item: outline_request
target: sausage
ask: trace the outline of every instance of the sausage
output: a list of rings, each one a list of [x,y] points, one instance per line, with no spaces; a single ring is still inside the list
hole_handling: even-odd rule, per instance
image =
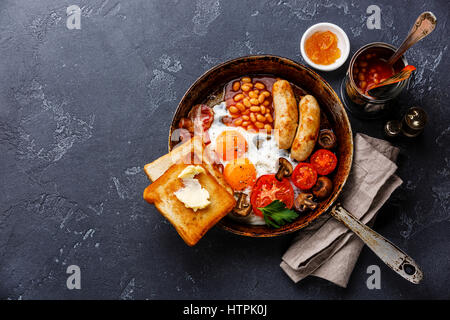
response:
[[[288,81],[284,80],[278,80],[273,85],[272,89],[274,112],[275,117],[274,121],[275,137],[276,140],[280,149],[289,149],[292,144],[298,124],[298,110],[297,105],[293,91]]]
[[[291,158],[292,158],[298,161],[304,161],[309,157],[314,148],[318,136],[320,125],[320,108],[316,99],[310,95],[305,95],[300,101],[299,105],[300,119],[299,126],[291,148]]]

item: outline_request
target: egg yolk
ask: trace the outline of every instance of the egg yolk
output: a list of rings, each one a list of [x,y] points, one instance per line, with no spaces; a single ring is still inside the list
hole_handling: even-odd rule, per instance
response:
[[[225,161],[231,161],[241,157],[247,152],[248,146],[247,142],[243,136],[239,132],[235,131],[223,131],[216,139],[216,152],[219,157],[220,158]]]
[[[240,158],[234,160],[226,165],[223,173],[225,179],[230,186],[234,190],[241,191],[248,187],[252,187],[255,182],[256,178],[256,170],[253,164],[249,159],[245,158]]]

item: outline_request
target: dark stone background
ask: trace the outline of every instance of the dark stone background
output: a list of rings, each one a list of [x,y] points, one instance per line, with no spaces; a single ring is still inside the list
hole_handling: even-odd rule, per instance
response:
[[[449,298],[450,157],[448,32],[448,1],[440,1],[250,1],[198,0],[194,1],[44,0],[1,0],[0,8],[0,297],[12,299],[120,299],[382,299]],[[418,15],[428,9],[439,17],[435,32],[410,50],[406,56],[418,69],[408,91],[403,93],[396,106],[398,113],[413,105],[425,107],[430,121],[423,135],[415,139],[400,138],[392,142],[401,148],[398,174],[405,182],[380,212],[375,229],[409,253],[423,268],[425,279],[419,287],[408,283],[384,266],[369,249],[364,248],[346,290],[320,279],[309,278],[295,285],[279,267],[281,257],[294,235],[268,239],[243,238],[214,227],[194,248],[187,247],[167,221],[141,198],[148,181],[142,170],[144,164],[167,152],[168,127],[178,102],[191,83],[206,70],[220,62],[243,55],[265,53],[285,56],[300,62],[299,43],[302,33],[312,24],[325,21],[336,23],[346,31],[351,41],[351,54],[367,42],[382,41],[399,45]],[[384,120],[367,122],[351,118],[353,130],[382,138]],[[382,30],[367,30],[366,25],[366,7],[375,3],[382,8]],[[66,289],[66,267],[72,263],[81,267],[82,290]],[[74,3],[82,9],[81,30],[67,30],[66,25],[66,8]],[[382,290],[368,290],[366,268],[374,263],[381,266]],[[337,90],[347,65],[334,72],[321,74]]]

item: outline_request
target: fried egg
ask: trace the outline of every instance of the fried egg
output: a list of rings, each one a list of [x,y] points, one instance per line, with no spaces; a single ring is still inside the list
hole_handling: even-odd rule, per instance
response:
[[[279,149],[273,135],[262,132],[249,132],[240,127],[227,126],[222,122],[222,118],[229,115],[226,107],[226,103],[223,102],[213,107],[214,115],[214,120],[208,131],[211,142],[211,147],[216,153],[219,162],[223,164],[224,168],[223,174],[225,179],[233,190],[243,192],[250,196],[252,186],[258,177],[262,175],[276,173],[278,164],[278,160],[281,156],[292,161],[288,150]],[[251,224],[256,224],[261,225],[265,224],[264,219],[251,213],[248,217],[237,217],[234,215],[229,215],[233,218]]]

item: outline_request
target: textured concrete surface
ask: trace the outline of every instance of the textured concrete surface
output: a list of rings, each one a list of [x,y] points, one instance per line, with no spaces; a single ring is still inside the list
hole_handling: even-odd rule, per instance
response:
[[[103,299],[229,299],[382,299],[449,298],[450,156],[448,30],[448,1],[294,1],[250,1],[198,0],[194,1],[46,0],[2,0],[0,7],[0,298],[19,299]],[[143,165],[166,152],[168,127],[177,103],[193,81],[209,68],[228,59],[249,54],[267,53],[285,56],[300,62],[299,43],[302,33],[313,23],[328,21],[341,25],[351,40],[351,53],[368,42],[383,41],[399,45],[417,16],[425,10],[432,10],[439,19],[436,31],[408,52],[407,57],[418,69],[409,89],[401,95],[396,106],[398,113],[413,105],[421,105],[428,113],[430,122],[423,135],[416,139],[397,139],[392,142],[401,148],[398,174],[405,182],[383,208],[375,228],[411,255],[423,268],[426,278],[420,286],[409,284],[384,266],[369,249],[364,249],[346,290],[312,277],[294,285],[279,267],[281,257],[294,235],[271,239],[242,238],[214,227],[194,249],[187,247],[169,224],[154,208],[143,201],[141,194],[148,182],[142,170]],[[382,138],[383,121],[362,121],[351,117],[353,130]],[[368,30],[366,26],[366,7],[376,3],[382,10],[381,30]],[[66,7],[77,4],[82,10],[81,30],[68,30],[66,26]],[[366,268],[374,263],[381,267],[381,290],[368,290]],[[66,268],[73,263],[81,268],[81,290],[68,290]],[[337,90],[348,64],[333,73],[320,73]]]

